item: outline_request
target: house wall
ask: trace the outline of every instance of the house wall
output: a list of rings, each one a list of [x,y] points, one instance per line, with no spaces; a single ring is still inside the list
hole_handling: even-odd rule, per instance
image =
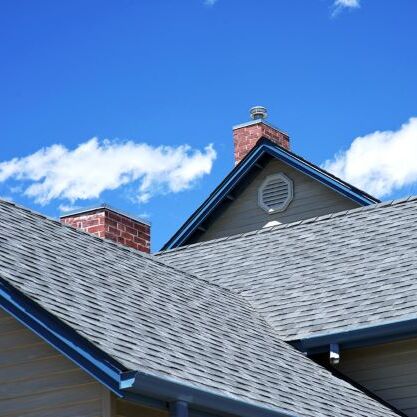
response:
[[[86,373],[22,325],[16,320],[0,309],[0,416],[39,417],[102,417],[102,387]]]
[[[164,411],[150,408],[135,404],[119,399],[117,399],[115,406],[115,417],[168,417],[169,414],[168,411]]]
[[[336,368],[344,374],[356,381],[406,414],[411,417],[417,416],[417,338],[410,340],[386,344],[372,347],[342,351],[340,364]]]
[[[156,410],[133,405],[115,398],[113,394],[85,372],[0,308],[0,417],[135,417],[164,417],[168,414]]]
[[[285,223],[291,222],[358,207],[358,204],[323,185],[291,167],[280,161],[273,159],[266,165],[240,195],[220,214],[200,237],[199,242],[260,229],[268,225]],[[266,176],[280,172],[292,179],[294,186],[294,198],[286,210],[280,213],[268,214],[258,206],[258,189]]]

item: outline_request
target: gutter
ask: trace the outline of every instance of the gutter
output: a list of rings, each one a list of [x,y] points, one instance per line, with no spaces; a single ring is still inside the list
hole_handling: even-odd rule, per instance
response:
[[[202,388],[191,384],[180,382],[173,378],[168,376],[160,377],[141,372],[126,372],[121,375],[120,389],[124,391],[156,398],[161,399],[175,405],[179,403],[184,404],[196,411],[206,413],[225,416],[248,417],[299,417],[296,415],[277,408],[264,405],[259,405],[253,402],[243,401],[231,396],[227,396],[209,389]],[[176,416],[175,412],[171,412],[171,416]],[[177,406],[172,408],[176,410]]]
[[[328,352],[330,344],[339,344],[341,349],[364,347],[374,345],[387,343],[406,339],[417,336],[417,318],[410,318],[412,319],[388,322],[378,325],[373,325],[355,328],[347,331],[321,334],[299,339],[289,343],[299,350],[311,354]]]

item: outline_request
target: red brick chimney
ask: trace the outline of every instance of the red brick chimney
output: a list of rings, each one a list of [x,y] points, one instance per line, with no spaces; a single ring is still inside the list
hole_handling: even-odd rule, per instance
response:
[[[124,213],[105,204],[99,206],[69,213],[60,217],[60,221],[65,224],[78,228],[102,238],[108,239],[146,253],[150,253],[150,224],[140,219],[132,217]]]
[[[288,150],[290,147],[288,135],[270,124],[265,122],[267,115],[267,110],[261,106],[254,106],[250,110],[252,121],[238,125],[233,127],[234,150],[235,164],[238,164],[250,151],[262,137],[264,137],[272,141],[278,145]]]

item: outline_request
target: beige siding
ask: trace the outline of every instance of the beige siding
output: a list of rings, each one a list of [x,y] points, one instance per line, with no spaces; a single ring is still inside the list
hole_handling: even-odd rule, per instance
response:
[[[87,374],[23,326],[13,318],[0,309],[0,417],[104,417],[102,413],[102,404],[103,388]]]
[[[118,399],[107,389],[49,345],[0,308],[0,417],[149,417],[168,417],[167,413],[127,402]]]
[[[207,231],[200,237],[200,241],[204,241],[263,228],[271,222],[275,224],[287,223],[353,208],[359,205],[280,161],[271,160],[259,173],[256,177],[226,210],[209,226]],[[293,180],[294,186],[294,197],[288,208],[283,213],[268,214],[258,206],[258,189],[265,177],[278,172],[282,172]]]
[[[406,341],[396,342],[375,347],[356,349],[341,352],[341,361],[337,368],[338,370],[367,388],[402,411],[409,416],[413,417],[417,416],[417,339],[414,339]]]
[[[134,404],[118,399],[116,401],[116,416],[119,417],[168,417],[168,412],[166,411],[158,410]]]

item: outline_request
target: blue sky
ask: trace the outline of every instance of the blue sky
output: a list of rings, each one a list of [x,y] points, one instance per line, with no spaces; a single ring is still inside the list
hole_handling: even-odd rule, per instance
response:
[[[144,1],[140,0],[24,1],[3,0],[0,6],[0,195],[56,218],[62,209],[105,202],[134,214],[149,216],[153,229],[153,248],[158,249],[219,182],[233,166],[231,126],[248,120],[248,108],[259,103],[269,108],[270,122],[290,133],[293,151],[327,168],[384,199],[417,193],[417,98],[417,2],[413,0],[338,0],[294,0]]]

